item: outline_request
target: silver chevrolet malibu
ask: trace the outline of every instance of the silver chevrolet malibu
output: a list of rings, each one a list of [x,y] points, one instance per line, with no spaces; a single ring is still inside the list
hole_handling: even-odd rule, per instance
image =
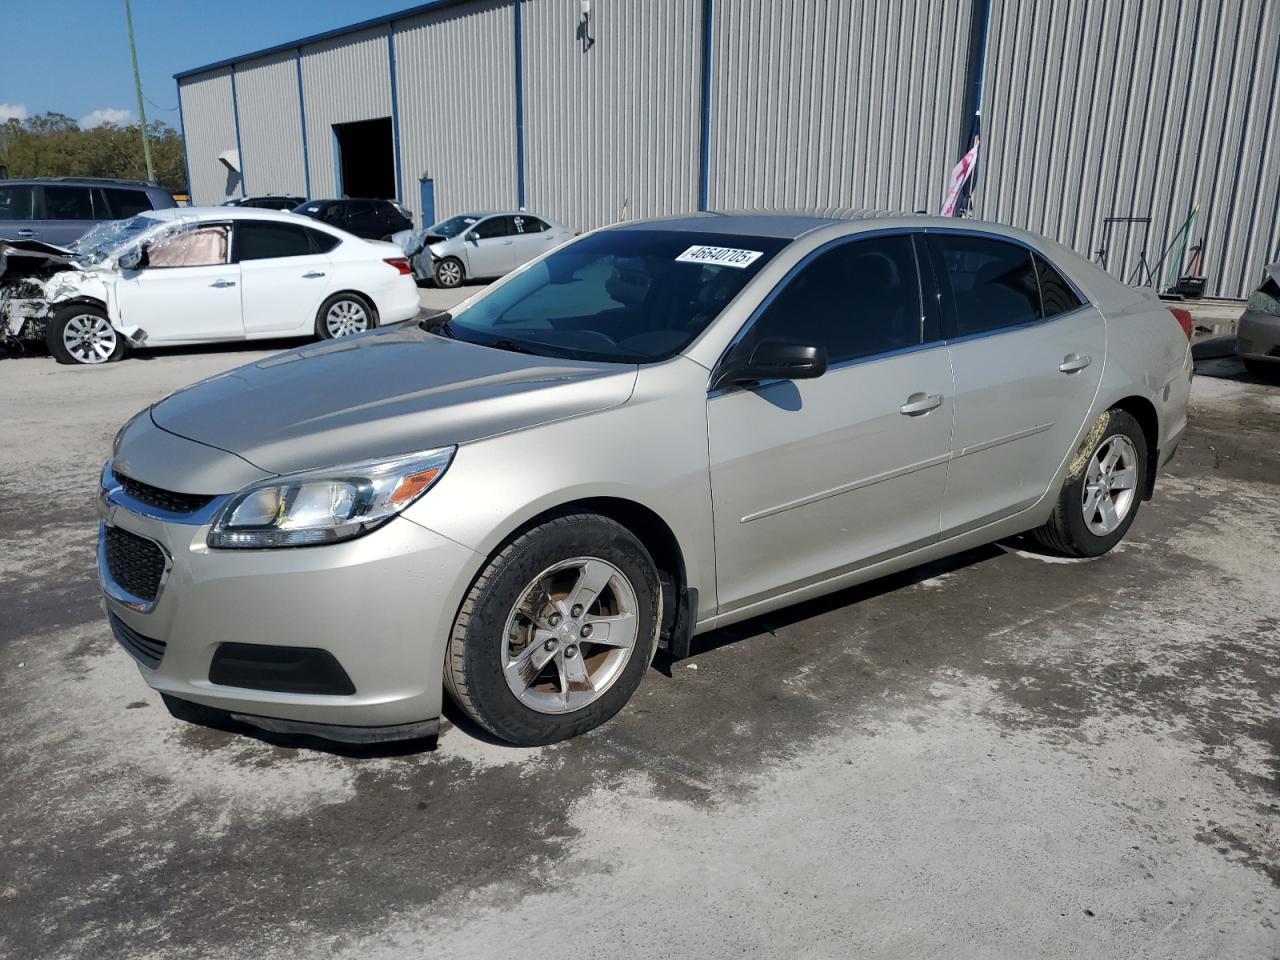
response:
[[[1147,293],[1128,288],[1055,243],[1000,225],[921,217],[706,214],[621,225],[586,235],[532,262],[443,316],[276,355],[187,387],[140,413],[120,430],[101,478],[99,568],[111,630],[178,716],[234,718],[261,728],[353,742],[429,737],[435,732],[445,690],[483,728],[512,744],[544,744],[584,733],[611,718],[633,695],[660,645],[683,657],[694,635],[1000,538],[1031,531],[1049,550],[1087,558],[1108,552],[1126,533],[1183,433],[1191,372],[1188,325]]]

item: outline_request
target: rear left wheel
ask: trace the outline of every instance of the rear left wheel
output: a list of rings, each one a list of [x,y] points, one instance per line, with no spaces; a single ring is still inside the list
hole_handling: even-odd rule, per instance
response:
[[[457,616],[446,655],[445,681],[452,698],[473,719],[496,737],[521,746],[544,745],[579,735],[607,721],[623,707],[639,685],[655,651],[661,614],[661,591],[655,566],[641,542],[623,526],[600,515],[582,514],[551,519],[516,538],[495,554],[473,585]]]
[[[336,339],[373,329],[376,325],[373,308],[364,297],[353,293],[340,293],[329,298],[321,306],[317,314],[316,327],[316,336],[322,339]]]

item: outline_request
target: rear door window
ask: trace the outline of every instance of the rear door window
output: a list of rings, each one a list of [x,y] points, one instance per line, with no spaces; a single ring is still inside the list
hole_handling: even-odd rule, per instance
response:
[[[34,220],[34,187],[27,185],[0,185],[0,221],[25,220]]]
[[[1072,287],[1059,272],[1038,253],[1033,257],[1039,282],[1043,315],[1047,318],[1069,313],[1083,306],[1083,302]]]
[[[549,226],[537,218],[526,215],[517,215],[510,218],[511,222],[511,232],[517,234],[527,234],[543,232],[547,230]]]
[[[255,260],[284,258],[310,255],[313,251],[309,234],[313,232],[297,225],[264,221],[239,221],[236,226],[236,259],[240,262]]]
[[[150,199],[145,191],[120,188],[103,188],[110,211],[110,219],[125,219],[153,209]]]
[[[817,255],[791,278],[743,336],[743,350],[752,350],[755,344],[767,339],[796,340],[824,345],[831,364],[888,353],[923,343],[918,276],[912,242],[908,234],[849,241]]]
[[[960,337],[997,331],[1037,321],[1043,318],[1039,285],[1030,250],[1019,245],[987,237],[941,233],[929,235],[943,295],[950,302],[953,324],[952,336]]]
[[[91,221],[95,219],[90,188],[85,187],[47,185],[43,187],[45,212],[44,219],[52,220]]]

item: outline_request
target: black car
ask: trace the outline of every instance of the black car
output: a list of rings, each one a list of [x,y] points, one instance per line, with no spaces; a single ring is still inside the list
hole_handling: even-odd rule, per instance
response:
[[[239,197],[224,201],[221,205],[246,207],[287,211],[292,211],[299,205],[305,202],[303,197],[284,195],[258,195],[256,196]]]
[[[314,200],[303,203],[294,208],[293,212],[317,219],[362,238],[378,240],[386,240],[397,232],[413,228],[412,214],[393,200],[347,198]]]

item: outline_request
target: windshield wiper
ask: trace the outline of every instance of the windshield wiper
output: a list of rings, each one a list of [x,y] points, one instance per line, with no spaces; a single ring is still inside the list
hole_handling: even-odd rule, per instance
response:
[[[535,355],[541,355],[536,351],[524,345],[507,338],[503,338],[483,344],[488,347],[524,354]]]

